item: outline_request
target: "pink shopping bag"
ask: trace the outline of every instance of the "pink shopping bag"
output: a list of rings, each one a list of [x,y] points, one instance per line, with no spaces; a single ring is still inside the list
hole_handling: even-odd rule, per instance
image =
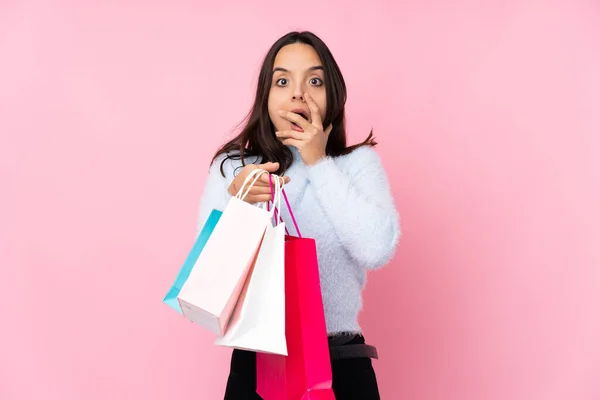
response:
[[[299,236],[286,236],[285,251],[285,327],[288,356],[261,353],[257,353],[257,392],[265,400],[287,400],[310,399],[335,400],[332,388],[332,376],[329,347],[322,298],[315,239],[301,237],[296,223],[290,208],[290,212]],[[289,203],[283,191],[283,193],[289,210]]]

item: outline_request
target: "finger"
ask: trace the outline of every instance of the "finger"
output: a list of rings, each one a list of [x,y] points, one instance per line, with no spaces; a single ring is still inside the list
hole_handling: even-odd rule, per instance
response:
[[[286,176],[284,177],[279,177],[280,184],[282,185],[290,182],[290,178]],[[275,182],[275,175],[273,178],[273,182]],[[270,187],[270,182],[266,185]]]
[[[259,187],[254,187],[249,191],[249,195],[253,195],[254,196],[271,194],[271,188],[268,186],[257,186]]]
[[[271,186],[271,181],[269,175],[265,174],[266,175],[261,176],[260,180],[261,184],[265,185],[269,187]],[[272,179],[274,179],[273,177]]]
[[[316,126],[319,130],[323,129],[321,117],[320,113],[320,109],[316,103],[308,93],[305,93],[305,98],[309,107],[309,109],[311,113],[311,117],[312,125]]]
[[[282,186],[289,182],[289,177],[279,177],[275,175],[271,175],[272,177],[272,183],[269,179],[269,176],[264,176],[260,178],[264,181],[260,184],[261,188],[262,186],[267,187],[269,191],[270,191],[274,190],[275,186],[275,177],[279,178],[280,186]]]
[[[293,139],[283,139],[282,142],[284,145],[289,146],[287,145],[295,147],[299,149],[302,146],[303,142],[299,140]]]
[[[290,181],[289,177],[279,177],[279,181],[280,187],[282,187]]]
[[[261,187],[268,187],[270,186],[267,180],[267,182],[266,182],[259,180],[252,186]]]
[[[270,174],[264,174],[260,177],[259,181],[261,184],[268,185],[270,184],[269,178]]]
[[[254,186],[271,189],[271,183],[269,180],[269,175],[265,174],[263,174],[255,184]],[[279,177],[282,186],[283,185],[289,183],[291,179],[288,175],[283,177]]]
[[[268,201],[272,200],[271,193],[267,194],[253,195],[249,194],[247,195],[245,200],[249,203],[263,203],[266,201]]]
[[[304,132],[299,132],[292,130],[284,130],[282,131],[276,131],[275,133],[276,135],[280,140],[289,138],[297,140],[303,140],[307,139],[307,134]]]
[[[330,136],[329,135],[331,132],[333,128],[333,126],[331,123],[326,130],[324,132],[326,136]]]
[[[287,176],[283,176],[285,177],[279,177],[280,184],[283,185],[290,182],[290,178]]]
[[[298,114],[288,111],[284,110],[280,110],[279,115],[288,120],[295,123],[304,129],[308,129],[311,125],[308,121]]]
[[[266,175],[261,176],[260,181],[260,182],[265,184],[270,187],[270,183],[269,176],[265,174]],[[289,176],[282,176],[284,177],[279,177],[282,184],[287,183],[291,180]]]
[[[257,167],[265,170],[269,172],[276,172],[279,168],[279,163],[277,162],[268,162],[258,165],[259,166]]]

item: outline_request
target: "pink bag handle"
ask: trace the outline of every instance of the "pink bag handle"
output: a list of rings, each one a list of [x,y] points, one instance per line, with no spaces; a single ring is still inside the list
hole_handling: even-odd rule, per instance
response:
[[[274,209],[273,213],[277,226],[279,222],[285,223],[284,222],[281,216],[279,216],[279,221],[278,220],[278,212],[277,205],[276,207],[274,203],[273,205]],[[274,196],[273,183],[272,179],[271,174],[269,174],[269,178],[271,193],[272,199]],[[267,211],[271,212],[270,211],[270,208],[271,200],[267,202]],[[286,234],[289,235],[289,232],[286,225],[285,230]],[[280,202],[280,198],[279,201],[277,202]]]
[[[299,238],[302,238],[298,225],[292,210],[288,199],[285,191],[282,187],[282,193],[294,225]],[[272,178],[272,174],[269,174],[269,180],[270,184],[271,196],[273,196],[274,195]],[[275,207],[275,218],[277,218],[277,210]],[[284,222],[283,221],[280,215],[279,217],[282,222]],[[287,233],[287,229],[286,227],[286,231]]]

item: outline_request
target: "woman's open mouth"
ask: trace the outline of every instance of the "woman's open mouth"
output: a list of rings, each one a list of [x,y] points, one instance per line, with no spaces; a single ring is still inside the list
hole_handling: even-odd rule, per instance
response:
[[[309,121],[309,119],[305,112],[301,110],[292,110],[292,112],[299,115],[307,121]],[[292,125],[292,129],[296,131],[303,132],[304,130],[302,127],[294,122],[290,121],[291,125]]]

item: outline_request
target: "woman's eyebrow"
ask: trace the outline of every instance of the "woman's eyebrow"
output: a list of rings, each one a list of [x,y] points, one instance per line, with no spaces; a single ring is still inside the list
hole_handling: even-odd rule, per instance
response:
[[[279,72],[289,73],[290,71],[282,67],[275,67],[272,73]],[[307,69],[307,71],[323,70],[323,67],[319,65],[315,66],[313,66]]]

